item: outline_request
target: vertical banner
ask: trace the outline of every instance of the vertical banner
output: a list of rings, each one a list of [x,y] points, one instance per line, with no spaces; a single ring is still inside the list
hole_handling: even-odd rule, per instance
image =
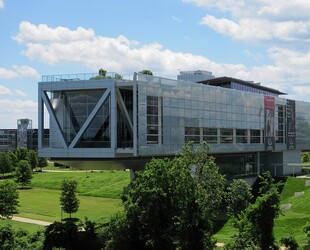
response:
[[[272,96],[264,96],[264,102],[265,122],[265,149],[268,150],[275,150],[275,98]]]
[[[291,150],[296,148],[296,140],[295,121],[295,101],[293,100],[289,100],[288,98],[287,103],[287,109],[286,107],[287,113],[287,149]]]

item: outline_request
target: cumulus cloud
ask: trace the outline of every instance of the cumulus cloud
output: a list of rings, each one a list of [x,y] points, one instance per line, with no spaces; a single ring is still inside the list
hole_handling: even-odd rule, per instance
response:
[[[0,104],[1,108],[0,110],[1,128],[15,128],[17,127],[12,127],[12,121],[16,121],[19,119],[24,118],[28,118],[32,120],[33,121],[33,125],[36,126],[37,122],[37,103],[32,101],[33,100],[16,100],[6,99],[0,98]]]
[[[7,95],[11,94],[11,90],[8,88],[2,85],[0,85],[0,95]]]
[[[115,38],[99,36],[92,31],[88,33],[86,29],[80,28],[72,30],[62,27],[51,28],[45,25],[36,25],[22,21],[19,32],[14,39],[25,46],[27,48],[21,53],[32,60],[36,60],[51,64],[64,63],[68,62],[82,64],[95,71],[99,68],[103,67],[110,71],[125,72],[129,72],[138,71],[142,69],[149,68],[154,72],[162,75],[175,77],[178,69],[192,69],[201,68],[211,70],[219,74],[231,74],[237,70],[245,70],[243,65],[218,64],[211,61],[208,58],[188,53],[175,52],[163,48],[160,44],[156,43],[141,45],[137,41],[121,36]],[[75,34],[74,39],[69,40],[70,34]]]
[[[4,1],[2,0],[0,0],[0,9],[4,8]]]
[[[17,65],[13,65],[11,69],[0,68],[0,78],[3,79],[22,78],[33,78],[38,79],[39,77],[39,75],[37,71],[31,67],[24,65],[19,66]]]
[[[254,0],[249,3],[248,1],[226,0],[221,1],[211,0],[182,0],[185,2],[191,2],[203,7],[216,9],[222,12],[230,14],[229,17],[218,17],[211,15],[206,15],[200,22],[200,24],[206,25],[217,32],[230,37],[236,40],[249,41],[273,41],[282,43],[293,42],[298,42],[306,44],[310,44],[310,17],[308,13],[310,12],[310,1],[304,0],[287,1],[283,0],[268,1]]]
[[[11,96],[20,96],[24,97],[28,94],[23,91],[19,89],[15,89],[13,90],[3,85],[0,85],[0,95]]]
[[[103,67],[109,71],[113,71],[121,73],[130,73],[144,69],[149,68],[157,75],[168,77],[175,78],[179,70],[189,70],[202,69],[212,71],[215,76],[231,76],[246,80],[252,80],[260,82],[265,85],[287,92],[295,91],[290,87],[297,82],[306,82],[310,77],[310,53],[303,53],[288,49],[282,49],[278,47],[273,47],[268,50],[269,57],[275,62],[271,65],[262,65],[249,68],[243,64],[227,64],[213,61],[206,57],[189,53],[178,52],[166,49],[159,43],[143,44],[125,37],[121,36],[115,38],[96,35],[94,32],[89,33],[85,40],[85,33],[86,29],[78,28],[75,30],[70,30],[66,28],[52,28],[42,25],[34,25],[29,23],[25,25],[24,21],[17,36],[20,37],[19,42],[25,46],[24,55],[33,60],[36,60],[51,64],[64,63],[75,63],[87,66],[91,71],[96,71],[100,68]],[[66,34],[59,36],[55,34],[58,32],[63,32],[64,30],[71,34],[75,34],[75,38],[70,40]],[[27,27],[35,34],[36,38],[29,36]],[[245,51],[250,56],[252,56],[249,51]],[[47,37],[51,37],[48,41]]]

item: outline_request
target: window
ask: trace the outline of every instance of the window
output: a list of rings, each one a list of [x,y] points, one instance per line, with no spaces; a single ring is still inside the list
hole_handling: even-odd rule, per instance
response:
[[[187,142],[192,141],[197,144],[200,143],[200,128],[196,127],[185,127],[185,142]]]
[[[233,129],[221,129],[221,143],[233,143]]]
[[[247,130],[245,129],[236,129],[236,143],[247,143]]]
[[[162,97],[151,96],[147,96],[147,144],[162,144],[163,139],[162,138],[162,131],[163,127],[162,116],[163,109],[162,104]]]
[[[203,140],[210,144],[217,143],[217,128],[203,128]]]
[[[280,105],[278,105],[276,106],[275,117],[275,121],[276,137],[275,139],[276,143],[285,143],[285,125],[284,121],[286,116],[284,106]]]
[[[250,130],[250,143],[260,143],[260,130]]]

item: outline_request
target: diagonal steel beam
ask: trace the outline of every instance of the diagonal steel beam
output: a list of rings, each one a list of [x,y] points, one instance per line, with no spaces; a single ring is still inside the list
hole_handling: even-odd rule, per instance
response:
[[[106,100],[110,93],[111,92],[110,89],[106,89],[106,90],[102,96],[99,100],[94,108],[82,126],[69,146],[69,148],[74,148],[76,144],[85,131],[86,130],[93,119],[98,111]]]
[[[125,104],[120,92],[118,88],[116,91],[117,95],[117,102],[120,109],[122,113],[125,117],[125,121],[129,129],[131,136],[133,136],[133,125],[130,117]]]
[[[59,137],[60,141],[64,148],[67,148],[67,144],[66,141],[62,132],[62,130],[57,118],[56,117],[54,110],[48,97],[46,92],[44,91],[42,91],[42,99],[49,113],[51,122],[55,124],[57,128],[56,131],[57,135],[58,133],[58,139]]]

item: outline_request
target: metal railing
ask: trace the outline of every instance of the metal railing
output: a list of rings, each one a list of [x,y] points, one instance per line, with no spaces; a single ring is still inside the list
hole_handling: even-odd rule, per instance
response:
[[[114,72],[107,72],[104,76],[100,75],[97,73],[85,73],[69,74],[49,75],[43,75],[42,78],[42,82],[56,82],[71,81],[75,81],[94,80],[108,79],[123,80],[133,80],[133,75],[128,74],[122,75],[119,74]]]

